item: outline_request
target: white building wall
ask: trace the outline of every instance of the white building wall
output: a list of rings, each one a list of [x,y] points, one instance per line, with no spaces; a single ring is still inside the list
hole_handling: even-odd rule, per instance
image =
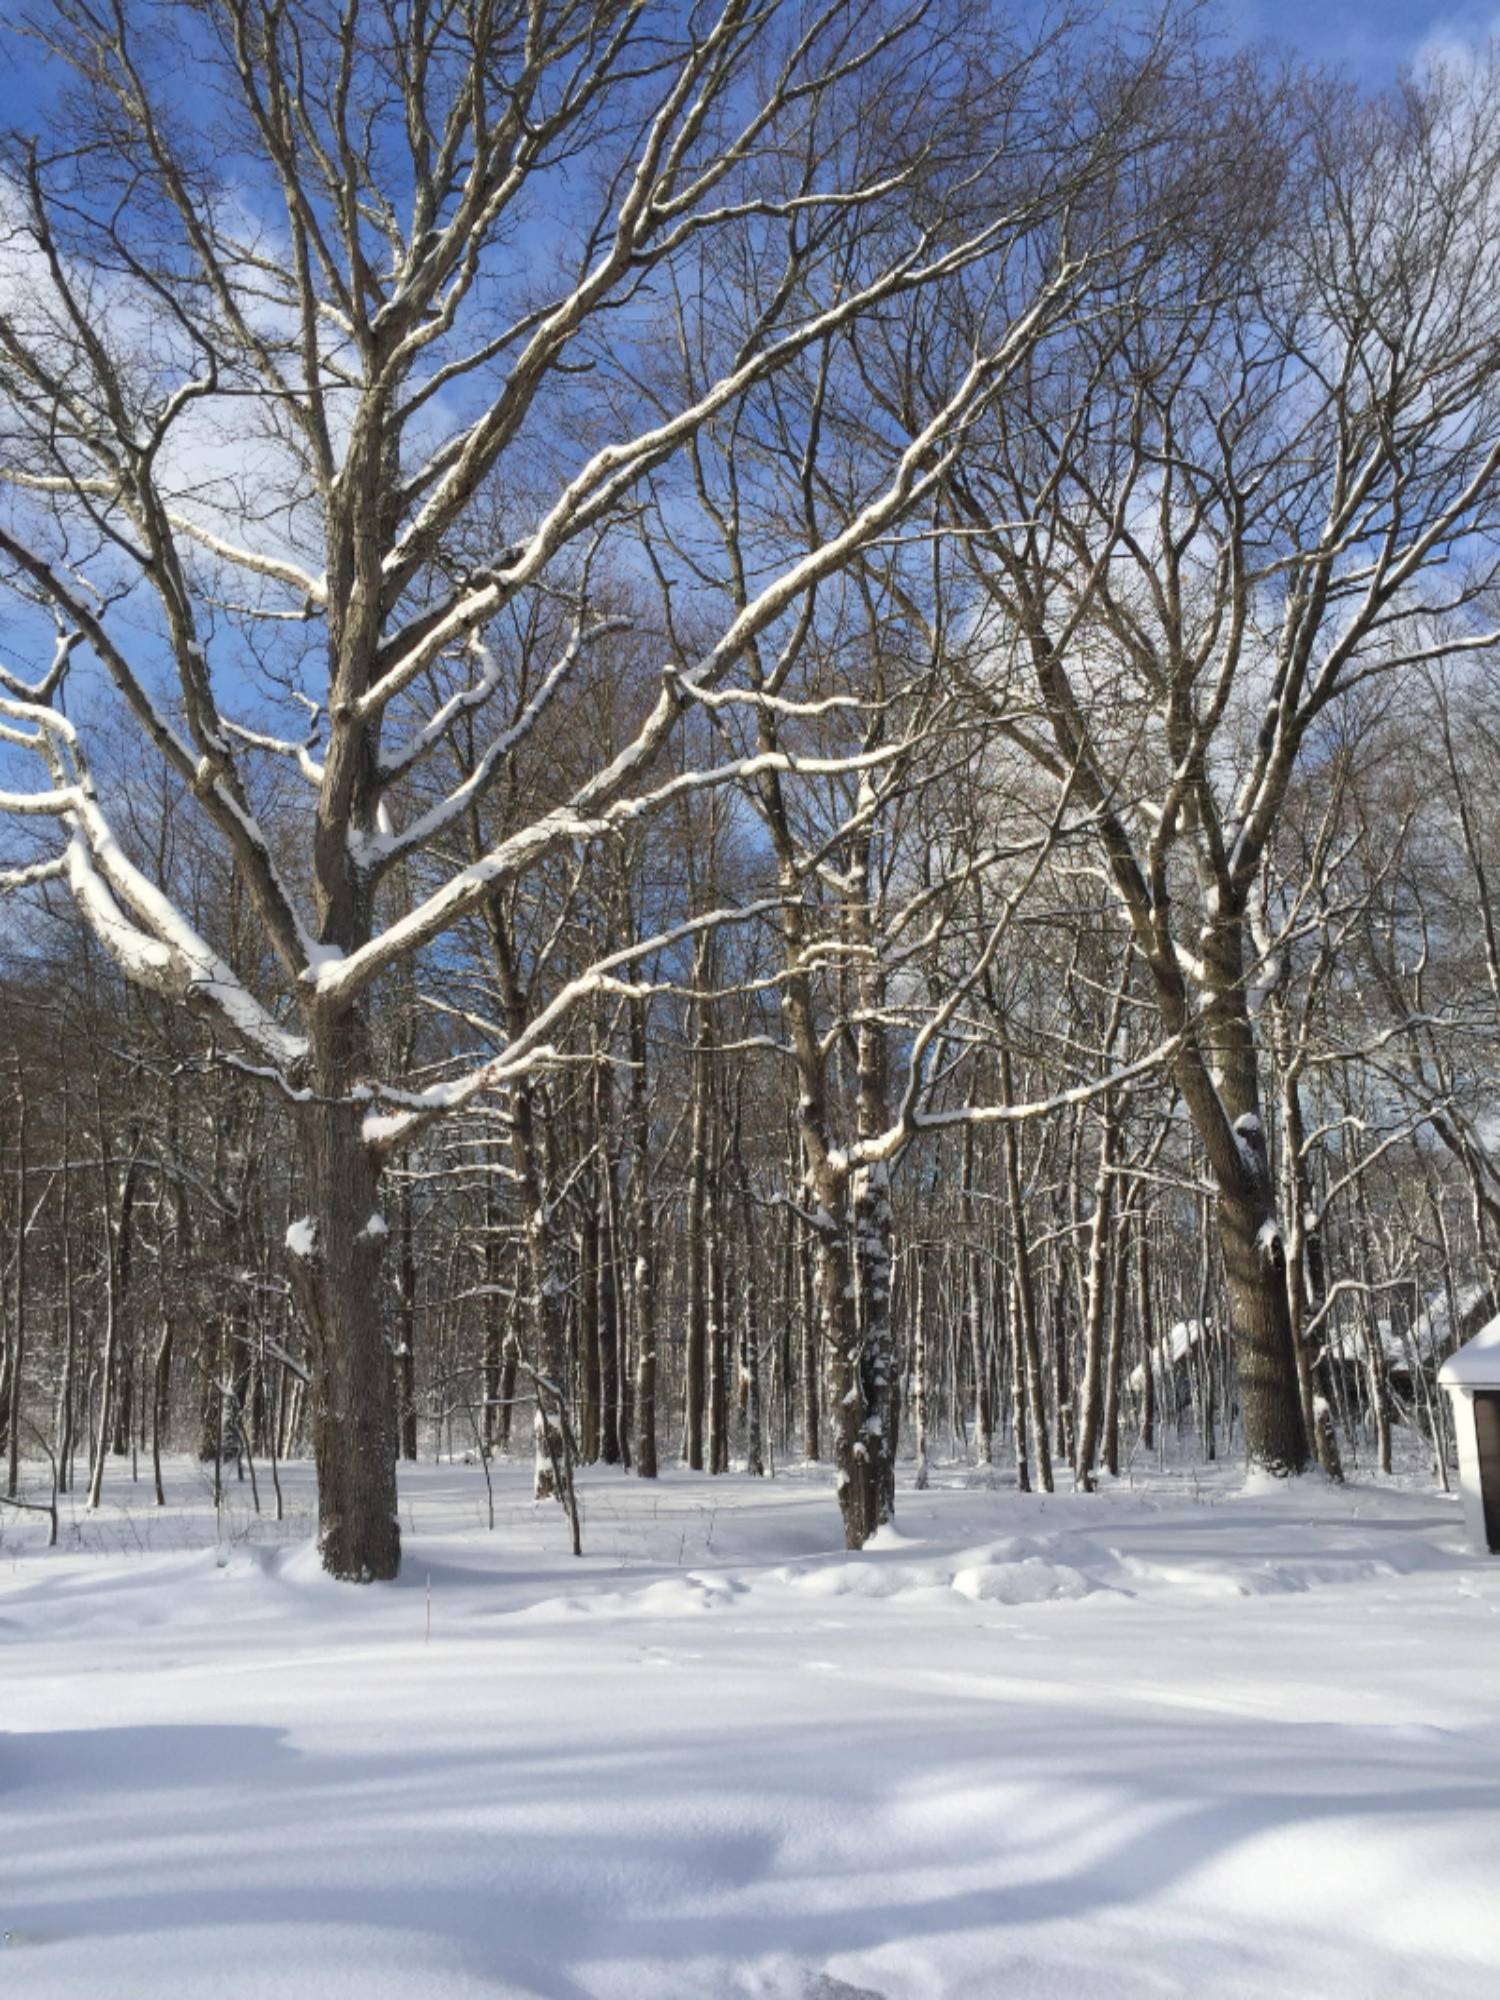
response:
[[[1460,1488],[1466,1534],[1472,1548],[1478,1553],[1488,1553],[1488,1542],[1481,1486],[1477,1436],[1472,1389],[1462,1385],[1446,1385],[1452,1408],[1458,1453]]]

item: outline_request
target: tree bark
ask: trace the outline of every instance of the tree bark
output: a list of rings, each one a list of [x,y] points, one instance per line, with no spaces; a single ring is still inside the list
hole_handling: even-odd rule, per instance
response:
[[[579,1454],[582,1464],[596,1463],[600,1455],[601,1390],[599,1302],[599,1234],[598,1191],[592,1174],[585,1176],[582,1190],[583,1214],[579,1233],[577,1346],[579,1385]]]
[[[417,1294],[417,1275],[412,1188],[409,1176],[409,1159],[402,1159],[406,1174],[402,1181],[400,1199],[400,1276],[401,1326],[397,1361],[400,1456],[409,1462],[416,1462],[418,1455],[415,1368],[415,1337]]]
[[[6,1493],[14,1499],[19,1493],[19,1465],[23,1378],[26,1348],[28,1197],[27,1155],[29,1099],[18,1060],[16,1082],[18,1104],[14,1270],[15,1304],[8,1370],[8,1406],[6,1416]]]
[[[1017,1321],[1013,1334],[1019,1356],[1016,1369],[1017,1409],[1024,1386],[1031,1451],[1035,1453],[1035,1474],[1041,1490],[1050,1494],[1054,1489],[1045,1400],[1042,1353],[1038,1328],[1029,1235],[1020,1172],[1019,1138],[1013,1121],[1003,1126],[1004,1170],[1013,1241]],[[1012,1067],[1008,1048],[1002,1047],[1000,1060],[1003,1103],[1014,1103]],[[1018,1445],[1018,1467],[1026,1463]]]
[[[692,1059],[692,1095],[689,1173],[688,1310],[685,1386],[685,1458],[689,1469],[701,1471],[704,1465],[704,1424],[709,1327],[708,1214],[708,1139],[712,1032],[706,987],[709,976],[707,951],[701,945],[694,958],[696,1030]]]
[[[984,1339],[979,1252],[974,1240],[976,1221],[973,1196],[975,1168],[975,1129],[971,1123],[963,1127],[961,1163],[961,1202],[963,1298],[963,1312],[973,1379],[973,1400],[976,1462],[983,1466],[993,1463],[993,1413]]]
[[[331,1576],[350,1581],[391,1580],[400,1566],[394,1387],[378,1280],[388,1232],[378,1210],[378,1170],[362,1135],[363,1104],[349,1098],[349,1064],[339,1048],[320,1063],[318,1101],[301,1108],[298,1124],[308,1212],[288,1233],[289,1270],[311,1343],[312,1438],[318,1478],[319,1544],[323,1566]]]
[[[1090,1234],[1086,1299],[1085,1358],[1075,1464],[1075,1482],[1087,1493],[1095,1489],[1095,1462],[1104,1414],[1105,1336],[1115,1289],[1112,1233],[1114,1224],[1118,1119],[1113,1105],[1105,1098]]]
[[[598,1344],[600,1375],[600,1422],[599,1455],[605,1464],[620,1464],[627,1443],[622,1432],[622,1382],[624,1378],[624,1323],[620,1308],[619,1259],[620,1213],[617,1165],[611,1139],[614,1116],[614,1079],[610,1055],[606,1047],[595,1070],[595,1121],[598,1158]]]
[[[655,1220],[650,1174],[650,1114],[647,1067],[648,1046],[646,1001],[637,996],[630,1005],[632,1189],[635,1256],[632,1287],[637,1341],[636,1436],[635,1464],[639,1477],[655,1479],[658,1475]]]

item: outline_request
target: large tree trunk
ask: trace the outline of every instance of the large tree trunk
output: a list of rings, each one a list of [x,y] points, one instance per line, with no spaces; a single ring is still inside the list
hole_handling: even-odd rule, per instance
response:
[[[347,1097],[347,1077],[323,1075],[317,1100],[301,1110],[298,1129],[309,1212],[288,1231],[289,1269],[308,1331],[312,1350],[313,1443],[318,1477],[319,1543],[323,1566],[332,1576],[353,1582],[395,1578],[400,1562],[393,1379],[377,1280],[388,1233],[378,1208],[378,1170],[361,1133],[363,1106]]]
[[[1221,907],[1219,919],[1203,936],[1207,992],[1204,1020],[1212,1078],[1194,1048],[1185,1049],[1177,1074],[1206,1150],[1219,1189],[1219,1229],[1228,1285],[1231,1330],[1247,1451],[1251,1464],[1281,1477],[1301,1473],[1309,1462],[1289,1301],[1285,1252],[1265,1134],[1260,1116],[1257,1050],[1245,994],[1244,912]]]
[[[881,1454],[872,1454],[867,1430],[869,1386],[863,1366],[862,1344],[854,1298],[853,1271],[843,1227],[824,1204],[816,1244],[816,1284],[821,1328],[832,1362],[834,1446],[838,1499],[847,1548],[861,1549],[882,1520]]]
[[[1245,1437],[1252,1464],[1278,1475],[1300,1474],[1307,1464],[1307,1442],[1302,1417],[1286,1285],[1284,1249],[1273,1206],[1269,1201],[1243,1200],[1220,1194],[1219,1214]],[[1241,1127],[1242,1142],[1255,1143]]]

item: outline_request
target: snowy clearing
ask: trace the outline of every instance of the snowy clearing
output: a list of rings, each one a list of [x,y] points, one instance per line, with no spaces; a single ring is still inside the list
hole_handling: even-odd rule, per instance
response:
[[[831,1491],[819,1478],[585,1477],[585,1559],[568,1558],[559,1511],[532,1507],[522,1467],[499,1470],[493,1535],[476,1466],[403,1469],[403,1580],[362,1591],[326,1581],[309,1541],[313,1497],[303,1468],[287,1472],[288,1520],[255,1520],[237,1486],[218,1546],[206,1475],[177,1460],[165,1513],[120,1482],[98,1518],[69,1517],[51,1554],[40,1517],[6,1518],[0,1543],[0,1920],[6,2000],[522,1995],[557,2000],[926,2000],[965,1996],[1491,1996],[1500,1960],[1500,1566],[1465,1552],[1455,1502],[1403,1486],[1245,1488],[1235,1472],[1047,1501],[963,1482],[902,1494],[898,1526],[857,1558],[843,1552]]]

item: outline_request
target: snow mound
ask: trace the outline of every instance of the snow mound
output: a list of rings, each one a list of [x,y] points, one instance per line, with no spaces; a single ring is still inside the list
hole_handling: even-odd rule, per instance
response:
[[[941,1566],[887,1564],[856,1558],[795,1571],[781,1571],[778,1576],[796,1593],[817,1599],[852,1597],[864,1599],[903,1599],[947,1588],[948,1571]]]
[[[1082,1572],[1068,1565],[1052,1563],[1039,1556],[1029,1556],[1017,1561],[1001,1561],[967,1566],[954,1573],[951,1588],[961,1596],[980,1603],[1027,1604],[1082,1597],[1101,1587]]]

